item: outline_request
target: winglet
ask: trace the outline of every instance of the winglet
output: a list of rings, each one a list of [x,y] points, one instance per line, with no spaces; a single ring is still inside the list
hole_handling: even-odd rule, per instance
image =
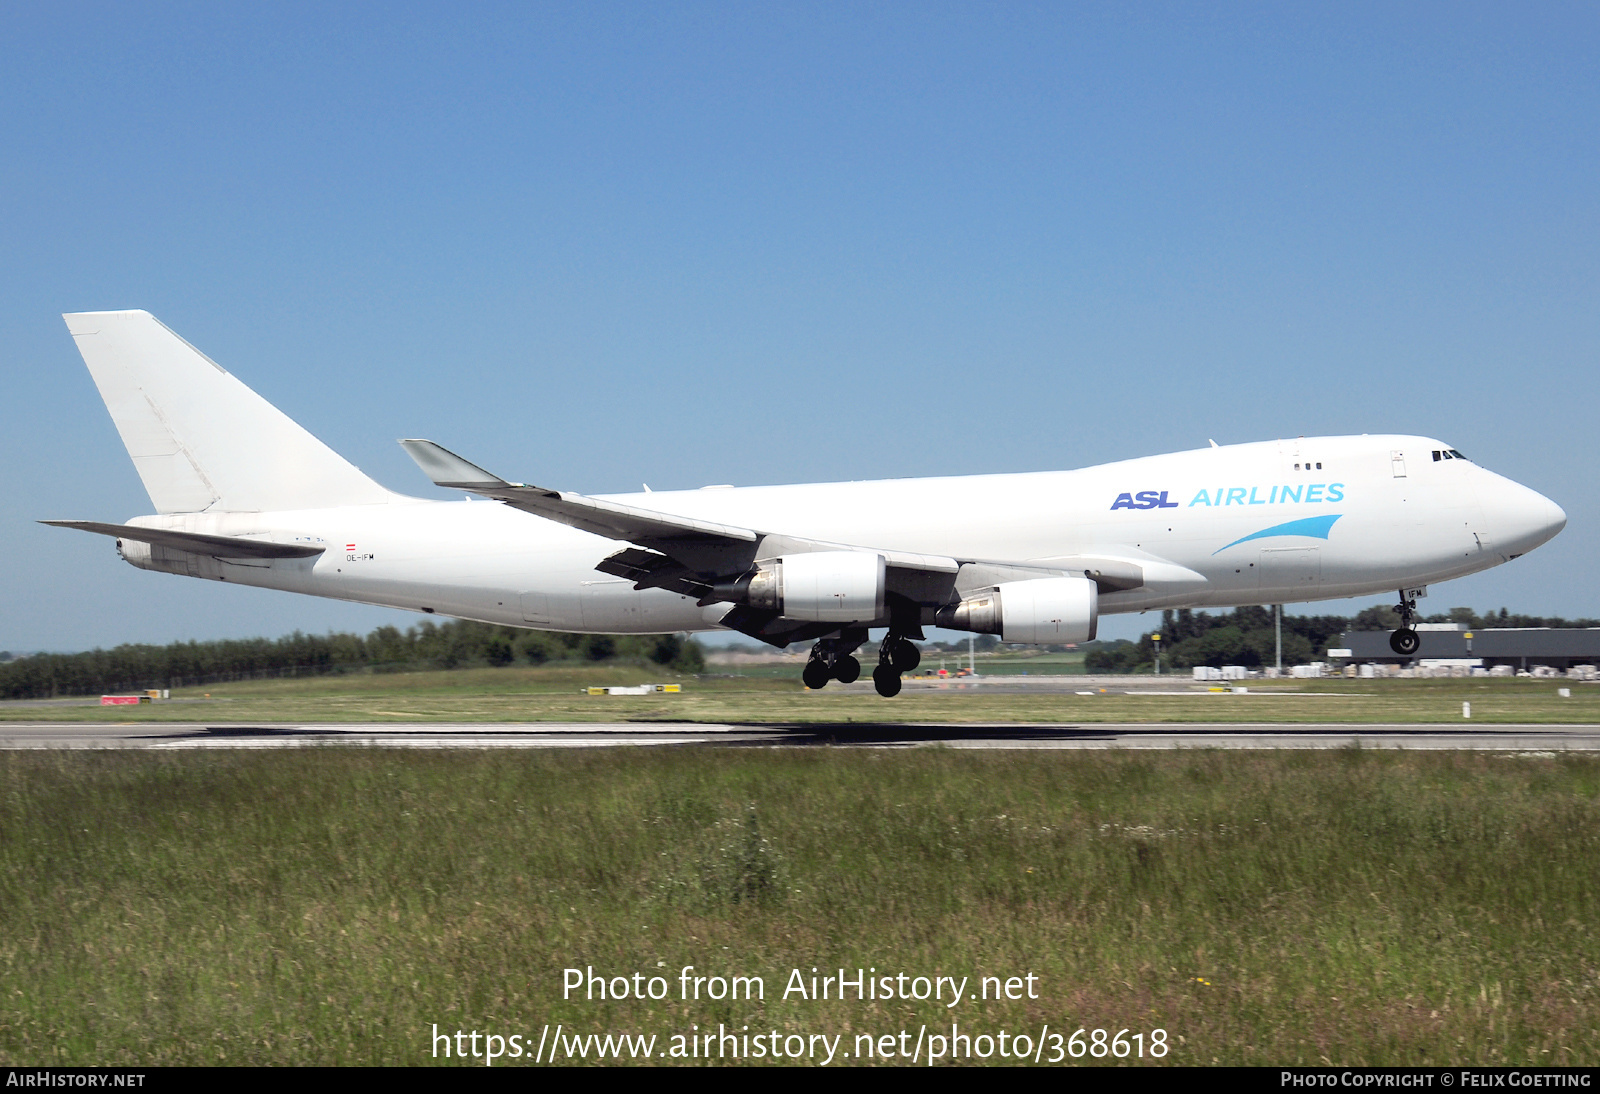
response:
[[[501,489],[514,485],[482,469],[433,442],[425,439],[403,439],[399,442],[423,472],[438,486],[458,489],[479,490]]]

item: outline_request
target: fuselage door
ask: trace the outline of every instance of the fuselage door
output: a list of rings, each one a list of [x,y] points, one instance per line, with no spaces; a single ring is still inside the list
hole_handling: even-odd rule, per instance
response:
[[[549,596],[545,592],[527,591],[521,594],[522,617],[525,622],[534,623],[548,624],[554,621],[550,611]]]
[[[521,594],[522,619],[525,623],[546,625],[554,629],[578,630],[582,628],[583,622],[577,590],[558,589],[554,591],[526,591]]]

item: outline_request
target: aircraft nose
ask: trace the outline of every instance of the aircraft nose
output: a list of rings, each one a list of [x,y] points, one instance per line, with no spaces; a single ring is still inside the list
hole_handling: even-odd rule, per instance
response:
[[[1494,500],[1488,504],[1492,512],[1491,523],[1499,526],[1494,532],[1508,555],[1524,553],[1550,540],[1564,528],[1567,522],[1567,515],[1561,507],[1538,492],[1505,479],[1505,489],[1495,492]]]
[[[1567,522],[1567,515],[1559,505],[1541,495],[1540,499],[1546,508],[1544,530],[1544,538],[1549,539],[1563,530]]]

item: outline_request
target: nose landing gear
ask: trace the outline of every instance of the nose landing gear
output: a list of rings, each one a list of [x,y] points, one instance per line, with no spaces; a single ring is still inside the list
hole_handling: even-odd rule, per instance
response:
[[[1407,590],[1399,590],[1399,603],[1396,609],[1403,625],[1390,636],[1391,649],[1397,654],[1408,657],[1414,655],[1420,647],[1420,638],[1414,627],[1416,615],[1416,599],[1406,597]]]

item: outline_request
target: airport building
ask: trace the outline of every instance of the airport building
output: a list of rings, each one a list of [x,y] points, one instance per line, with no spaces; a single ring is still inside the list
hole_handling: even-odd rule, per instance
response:
[[[1420,624],[1416,627],[1421,643],[1419,650],[1409,657],[1395,653],[1389,643],[1390,631],[1357,631],[1344,633],[1329,651],[1330,660],[1348,665],[1384,665],[1407,666],[1448,665],[1489,670],[1494,676],[1537,672],[1589,676],[1600,663],[1600,628],[1574,629],[1525,628],[1471,629],[1459,624]]]

